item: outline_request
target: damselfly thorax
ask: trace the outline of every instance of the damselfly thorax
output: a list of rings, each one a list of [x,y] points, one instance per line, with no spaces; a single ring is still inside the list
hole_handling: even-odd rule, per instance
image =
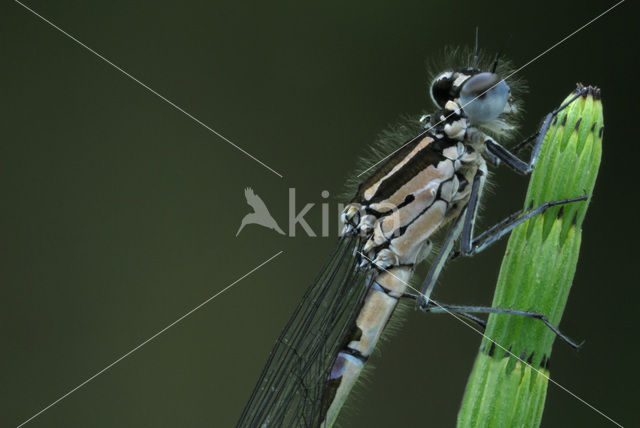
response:
[[[359,186],[355,196],[342,215],[345,226],[336,250],[309,289],[276,343],[238,426],[262,427],[299,426],[331,426],[401,299],[408,297],[415,299],[422,310],[435,310],[430,295],[441,269],[453,252],[454,244],[460,242],[459,254],[470,255],[479,252],[527,219],[553,205],[585,199],[579,198],[550,202],[529,211],[513,215],[476,238],[473,233],[477,209],[488,172],[487,165],[505,164],[520,173],[528,173],[533,168],[542,139],[555,112],[548,115],[534,142],[530,162],[524,162],[499,144],[489,130],[500,136],[510,129],[509,118],[515,110],[511,103],[511,89],[496,73],[497,60],[488,72],[476,66],[443,72],[434,79],[430,93],[439,110],[427,118],[420,119],[420,130],[372,169]],[[407,286],[416,266],[430,254],[434,234],[445,227],[449,230],[418,295],[408,293]],[[465,310],[461,314],[475,321],[480,321]],[[570,340],[549,324],[554,331],[571,344]],[[582,87],[575,96],[583,94],[586,89]],[[487,308],[505,313],[510,310]]]
[[[445,122],[455,120],[456,127],[440,126],[443,132],[426,131],[407,144],[390,158],[385,164],[361,185],[353,202],[347,206],[342,218],[346,225],[343,234],[358,233],[367,238],[362,250],[369,259],[363,259],[366,265],[370,259],[377,268],[382,269],[401,265],[412,266],[421,261],[428,253],[430,237],[452,219],[457,218],[469,200],[471,188],[470,184],[478,173],[487,175],[486,163],[483,157],[485,150],[483,133],[472,127],[467,128],[466,119],[457,117],[460,110],[456,103],[450,101],[443,111],[451,115]],[[460,133],[457,128],[465,128],[466,132]]]

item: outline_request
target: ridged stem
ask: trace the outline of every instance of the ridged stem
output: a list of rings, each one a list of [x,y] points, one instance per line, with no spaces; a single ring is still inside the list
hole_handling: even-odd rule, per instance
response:
[[[534,171],[531,177],[524,207],[528,209],[544,202],[589,195],[589,200],[551,208],[521,225],[512,232],[502,264],[493,302],[494,307],[509,308],[541,312],[555,325],[559,325],[572,283],[578,258],[582,234],[581,227],[594,186],[601,158],[603,121],[599,89],[588,87],[584,94],[559,113],[547,133]],[[549,372],[549,359],[556,336],[538,320],[512,315],[492,315],[489,318],[484,338],[465,391],[457,423],[458,428],[505,427],[538,427],[541,421],[547,389]]]

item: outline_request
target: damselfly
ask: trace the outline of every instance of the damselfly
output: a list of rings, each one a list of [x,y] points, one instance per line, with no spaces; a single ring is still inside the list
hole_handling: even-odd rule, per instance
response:
[[[474,225],[489,166],[503,163],[518,173],[529,174],[534,167],[542,141],[552,120],[568,103],[546,116],[539,131],[509,151],[498,142],[513,132],[518,111],[517,84],[503,80],[510,74],[504,61],[484,61],[475,49],[475,53],[466,55],[468,66],[449,69],[435,76],[430,87],[430,95],[437,108],[436,112],[398,127],[387,139],[395,140],[396,150],[374,167],[360,184],[352,201],[343,212],[344,229],[335,250],[309,288],[278,339],[238,424],[243,427],[331,426],[399,302],[403,298],[415,300],[421,310],[453,312],[482,324],[472,313],[501,313],[538,318],[571,346],[578,347],[540,314],[509,309],[445,305],[430,299],[436,281],[446,261],[457,255],[471,256],[483,250],[529,218],[555,205],[585,200],[585,196],[545,203],[540,206],[512,215],[479,235],[474,236]],[[408,283],[417,264],[425,260],[431,251],[434,234],[447,226],[448,230],[419,293],[408,292]],[[529,162],[522,161],[515,154],[526,145],[532,145]],[[592,89],[579,87],[573,100]]]

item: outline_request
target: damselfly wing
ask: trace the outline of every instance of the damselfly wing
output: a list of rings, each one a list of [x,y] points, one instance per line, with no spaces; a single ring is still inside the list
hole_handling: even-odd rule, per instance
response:
[[[331,367],[344,338],[353,324],[361,306],[366,289],[366,272],[357,268],[358,253],[361,249],[361,240],[356,236],[345,236],[340,239],[334,251],[304,295],[301,301],[277,340],[248,403],[237,426],[267,427],[294,426],[319,426],[322,412],[322,401],[325,385],[320,379],[328,379]]]

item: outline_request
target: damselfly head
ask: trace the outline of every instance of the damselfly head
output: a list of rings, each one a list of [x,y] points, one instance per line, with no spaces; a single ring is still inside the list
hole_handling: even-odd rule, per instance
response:
[[[463,114],[471,124],[485,132],[506,142],[515,137],[515,133],[523,112],[521,103],[526,87],[521,75],[514,75],[511,62],[501,55],[463,47],[444,48],[442,55],[432,55],[428,61],[428,65],[431,85],[428,92],[435,105],[443,110],[449,101],[460,105]]]
[[[440,73],[434,80],[430,89],[431,98],[442,109],[450,100],[460,105],[466,116],[471,122],[480,123],[489,122],[504,114],[512,113],[513,109],[510,103],[511,90],[504,80],[493,72],[484,72],[475,68],[467,68],[459,70]]]

